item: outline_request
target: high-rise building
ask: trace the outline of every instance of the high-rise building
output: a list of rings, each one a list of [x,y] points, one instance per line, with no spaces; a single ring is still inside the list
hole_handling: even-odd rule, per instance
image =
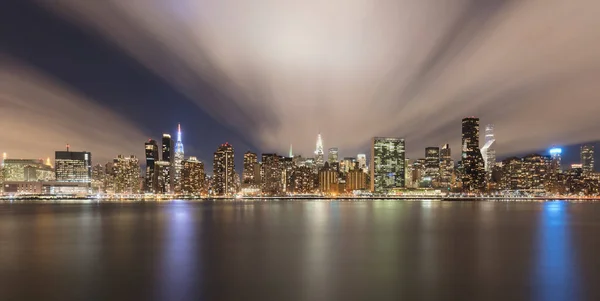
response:
[[[463,147],[462,156],[462,161],[464,173],[462,178],[463,186],[462,184],[463,190],[470,191],[476,191],[485,189],[486,178],[484,162],[479,145],[479,118],[471,117],[462,119],[462,143]]]
[[[283,184],[285,181],[284,177],[283,165],[281,161],[281,157],[274,153],[266,153],[262,154],[261,163],[262,172],[261,187],[262,193],[266,195],[274,196],[281,195],[283,191]]]
[[[425,177],[427,178],[427,182],[432,186],[437,186],[439,181],[440,171],[440,147],[427,147],[425,150]]]
[[[488,124],[485,129],[485,140],[484,145],[480,150],[483,157],[485,169],[488,179],[496,162],[495,141],[494,129],[494,125]]]
[[[177,140],[175,144],[174,161],[173,160],[174,172],[174,189],[176,193],[181,192],[181,175],[183,160],[185,159],[184,152],[184,147],[182,141],[181,125],[179,123],[178,125]]]
[[[286,157],[282,156],[280,159],[280,167],[282,171],[282,188],[283,192],[287,193],[293,191],[292,185],[293,177],[293,172],[295,165],[292,157]]]
[[[125,157],[120,155],[112,161],[113,163],[111,173],[108,175],[113,183],[114,193],[139,193],[139,181],[140,171],[139,160],[135,156]]]
[[[552,161],[551,165],[551,171],[554,173],[558,173],[562,172],[562,149],[558,147],[554,147],[549,150],[549,152]]]
[[[314,174],[311,168],[306,166],[302,166],[294,169],[292,178],[293,192],[297,194],[306,194],[314,192],[314,182],[315,184]]]
[[[169,163],[168,165],[160,165],[164,168],[167,168],[169,175],[168,192],[174,192],[174,187],[175,181],[174,179],[175,175],[174,164],[175,160],[174,151],[174,142],[170,134],[163,134],[162,141],[162,157],[161,161]]]
[[[91,172],[92,170],[91,153],[87,152],[71,152],[68,147],[66,151],[55,151],[55,168],[56,180],[60,182],[85,183],[91,183]]]
[[[92,193],[106,193],[106,176],[105,167],[101,164],[97,164],[93,166],[92,171],[92,180],[91,185],[92,189]]]
[[[582,145],[581,148],[580,154],[581,158],[582,170],[584,174],[588,174],[594,172],[594,146],[592,145]]]
[[[359,164],[359,168],[363,170],[366,174],[368,172],[367,163],[366,155],[364,154],[358,154],[357,157],[357,161]]]
[[[340,164],[339,171],[344,174],[348,173],[351,170],[355,167],[356,159],[357,158],[351,157],[344,157],[340,162]]]
[[[228,142],[220,146],[214,154],[213,169],[213,179],[212,181],[213,193],[218,196],[231,196],[236,193],[235,180],[235,174],[234,151],[233,147]]]
[[[157,189],[157,184],[155,181],[156,177],[155,176],[155,162],[159,161],[159,155],[157,141],[150,139],[145,144],[146,169],[145,188],[145,192],[150,193],[154,193]]]
[[[440,152],[440,180],[439,187],[446,188],[451,188],[452,184],[452,180],[454,173],[454,162],[451,157],[451,150],[449,144],[445,144],[442,148]]]
[[[320,168],[324,166],[325,161],[324,160],[324,153],[323,142],[321,134],[319,132],[317,139],[315,154],[315,161],[316,167],[320,169]]]
[[[187,195],[199,195],[204,193],[204,181],[205,177],[204,164],[195,157],[189,157],[188,159],[182,161],[181,182],[181,192]]]
[[[371,160],[370,168],[371,172],[371,191],[378,193],[383,193],[390,192],[391,190],[405,187],[405,143],[404,139],[398,138],[392,138],[376,137],[372,139]]]
[[[339,162],[338,161],[338,155],[339,151],[337,147],[333,147],[335,148],[329,148],[328,155],[328,161],[330,164]]]
[[[244,185],[253,184],[257,184],[259,178],[255,178],[256,174],[255,168],[258,166],[257,163],[258,161],[257,154],[249,151],[247,151],[244,155],[243,171],[242,184]]]
[[[171,170],[172,170],[170,162],[166,161],[156,161],[155,164],[154,180],[153,180],[156,185],[156,189],[153,193],[162,194],[167,194],[171,192],[171,185],[170,187],[171,179]]]

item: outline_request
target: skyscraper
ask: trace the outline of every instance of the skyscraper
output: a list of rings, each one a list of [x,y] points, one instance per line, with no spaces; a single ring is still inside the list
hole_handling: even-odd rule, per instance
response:
[[[255,168],[258,167],[257,162],[258,162],[257,158],[257,154],[249,151],[248,151],[244,154],[243,173],[242,180],[242,184],[257,184],[257,180],[259,180],[255,178],[256,173]]]
[[[495,144],[494,125],[488,124],[485,129],[485,141],[484,146],[480,149],[483,157],[485,169],[487,176],[489,177],[496,162],[496,153],[494,148]]]
[[[113,183],[111,186],[114,190],[114,193],[139,193],[139,181],[140,171],[139,160],[135,156],[125,157],[120,155],[112,161],[113,163],[110,175],[108,175]]]
[[[366,174],[368,171],[367,166],[367,162],[366,155],[364,154],[358,154],[357,157],[357,161],[359,165],[358,165],[360,169],[362,169]]]
[[[390,138],[376,137],[372,139],[371,167],[370,165],[371,175],[371,191],[379,193],[385,193],[398,188],[405,188],[405,143],[404,139],[398,138]]]
[[[165,169],[169,174],[168,178],[169,182],[167,183],[168,187],[168,192],[174,192],[174,175],[175,177],[174,168],[174,164],[175,158],[173,153],[174,147],[174,142],[170,134],[163,134],[162,141],[162,161],[169,164],[168,165],[162,164],[161,167]]]
[[[321,134],[319,132],[317,139],[315,154],[315,159],[316,167],[320,169],[320,168],[324,166],[324,153],[323,142]]]
[[[55,166],[56,180],[60,182],[87,183],[91,183],[92,166],[91,157],[91,153],[87,152],[71,152],[67,146],[67,151],[55,151]]]
[[[213,169],[213,193],[218,196],[230,196],[236,194],[235,178],[234,149],[228,142],[220,146],[214,154]]]
[[[173,161],[174,171],[174,184],[175,192],[179,193],[181,190],[181,173],[183,160],[185,159],[184,154],[184,147],[182,141],[181,125],[179,123],[178,125],[177,140],[175,144],[174,163]]]
[[[204,164],[195,157],[189,157],[188,159],[182,161],[181,180],[181,192],[187,195],[198,195],[204,192],[204,178],[205,180]]]
[[[551,171],[554,173],[558,173],[562,172],[562,149],[558,147],[554,147],[549,150],[549,153],[551,157]]]
[[[329,148],[328,155],[328,161],[330,164],[339,162],[338,161],[338,155],[339,151],[338,148],[334,148]]]
[[[584,174],[588,174],[594,172],[594,146],[592,145],[583,145],[580,152],[582,168]]]
[[[453,176],[454,172],[454,162],[451,157],[451,150],[449,144],[445,144],[442,148],[440,152],[440,182],[439,186],[445,188],[450,188],[451,186]]]
[[[440,147],[427,147],[425,150],[425,176],[426,180],[430,185],[434,186],[438,184],[440,173]]]
[[[274,196],[279,195],[283,192],[283,185],[285,181],[283,177],[284,173],[281,157],[274,153],[266,153],[262,154],[261,163],[262,172],[261,187],[262,193],[268,195]]]
[[[462,178],[463,184],[463,190],[470,191],[485,189],[485,165],[479,146],[479,118],[471,117],[462,119],[462,144],[463,146],[462,157],[464,173]]]
[[[155,140],[149,139],[145,144],[146,169],[145,188],[145,192],[149,193],[153,193],[157,190],[155,179],[155,162],[159,160],[158,146]]]

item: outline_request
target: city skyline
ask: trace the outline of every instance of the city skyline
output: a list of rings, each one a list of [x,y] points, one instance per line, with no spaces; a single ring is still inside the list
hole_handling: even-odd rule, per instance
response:
[[[568,4],[556,1],[518,5],[491,1],[466,1],[455,3],[449,12],[427,2],[386,1],[376,7],[354,1],[350,4],[334,1],[330,8],[342,16],[333,20],[317,5],[312,25],[302,14],[289,16],[287,10],[281,10],[281,18],[265,20],[255,11],[239,15],[226,3],[211,8],[196,3],[184,11],[165,8],[115,5],[111,21],[106,23],[105,3],[87,6],[79,1],[64,0],[62,9],[30,0],[12,2],[0,15],[10,27],[2,33],[1,75],[8,113],[0,125],[20,129],[1,133],[2,151],[24,157],[45,158],[68,143],[79,149],[93,150],[96,158],[105,161],[122,152],[143,157],[136,141],[159,138],[155,133],[174,132],[174,126],[180,121],[192,135],[186,136],[186,151],[204,160],[211,158],[212,146],[228,141],[238,148],[261,152],[285,153],[292,142],[295,152],[307,155],[314,150],[314,133],[322,132],[327,147],[339,147],[341,156],[368,152],[370,136],[399,136],[413,142],[407,148],[409,158],[421,155],[423,147],[438,146],[442,140],[457,149],[459,130],[451,122],[472,114],[496,126],[495,134],[502,142],[495,147],[499,157],[538,152],[550,145],[569,145],[598,140],[598,128],[593,126],[598,110],[593,68],[598,59],[600,45],[589,38],[589,29],[599,22],[593,13],[598,4],[589,2],[584,15],[568,13],[550,23],[544,16]],[[228,31],[217,34],[224,40],[214,41],[204,25],[221,25],[221,18],[210,18],[204,13],[229,16],[244,27],[239,36]],[[151,9],[156,22],[127,23],[115,16],[142,16]],[[298,12],[311,11],[311,1],[297,5]],[[379,32],[366,41],[356,35],[360,32]],[[253,49],[252,56],[240,57],[236,49]],[[141,39],[134,45],[115,32]],[[407,15],[391,16],[392,11],[415,12],[410,19]],[[257,35],[264,38],[264,43],[253,43],[249,38]],[[262,3],[256,9],[283,9]],[[422,28],[422,35],[411,35],[412,28]],[[566,110],[566,103],[587,110]],[[341,40],[328,40],[326,33],[338,36]],[[211,52],[229,54],[223,57],[209,56]],[[122,26],[118,32],[103,26]],[[527,40],[530,35],[543,37],[534,41]],[[540,109],[544,111],[544,118],[536,118]],[[360,25],[351,20],[365,19]],[[260,25],[268,22],[270,31]],[[191,19],[192,12],[203,12]],[[167,50],[159,45],[172,45]],[[507,13],[511,23],[504,21]]]

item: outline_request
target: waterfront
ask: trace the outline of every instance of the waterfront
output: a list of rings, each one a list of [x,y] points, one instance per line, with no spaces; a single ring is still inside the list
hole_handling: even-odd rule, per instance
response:
[[[372,201],[204,201],[121,202],[70,201],[66,202],[0,202],[0,300],[400,300],[600,300],[600,260],[600,202],[460,202],[384,200]]]

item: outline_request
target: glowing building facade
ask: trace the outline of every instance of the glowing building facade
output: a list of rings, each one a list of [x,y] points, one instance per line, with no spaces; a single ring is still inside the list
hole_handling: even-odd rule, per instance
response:
[[[586,174],[593,173],[594,171],[594,146],[592,145],[583,145],[580,150],[580,154],[582,169],[583,173]]]
[[[489,177],[496,162],[495,141],[494,127],[492,124],[488,124],[485,129],[485,141],[484,145],[481,149],[481,153],[483,157],[485,169],[486,173]]]
[[[319,133],[317,137],[317,140],[315,154],[315,163],[317,168],[319,169],[324,166],[325,161],[324,160],[324,153],[323,142],[321,134]]]
[[[55,151],[55,168],[56,180],[60,182],[83,183],[91,183],[92,166],[91,153],[87,152],[72,152],[68,150],[66,151]]]
[[[220,146],[214,154],[212,188],[214,194],[218,196],[231,196],[236,193],[235,176],[234,149],[228,142]]]
[[[174,170],[173,175],[174,173],[174,189],[177,193],[181,192],[181,177],[182,165],[185,158],[184,151],[184,147],[182,141],[182,137],[181,126],[182,125],[178,124],[177,140],[175,144],[175,148],[173,164]]]
[[[386,193],[392,190],[405,187],[405,140],[400,138],[394,138],[376,137],[372,139],[370,172],[371,180],[370,188],[372,192],[381,193]]]
[[[150,139],[145,144],[146,171],[145,180],[145,192],[149,193],[153,193],[157,190],[155,179],[156,179],[155,174],[155,162],[159,161],[159,155],[157,141]]]
[[[471,117],[462,119],[462,144],[463,148],[462,155],[462,165],[463,169],[462,184],[463,191],[477,191],[484,190],[486,185],[486,180],[485,165],[479,145],[479,118]]]
[[[205,185],[205,177],[204,164],[195,157],[189,157],[188,159],[182,161],[181,180],[181,192],[187,195],[199,195],[205,193],[204,189]]]

